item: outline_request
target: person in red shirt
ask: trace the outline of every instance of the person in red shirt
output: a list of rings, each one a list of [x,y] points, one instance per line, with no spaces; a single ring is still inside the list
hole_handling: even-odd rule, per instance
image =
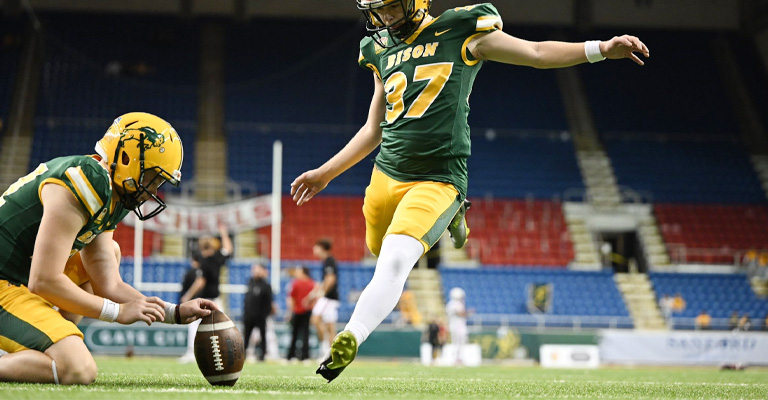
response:
[[[300,360],[305,360],[309,358],[309,331],[310,319],[313,305],[310,301],[310,294],[315,287],[315,282],[311,277],[307,268],[299,265],[291,269],[289,273],[293,279],[288,290],[286,319],[289,319],[292,327],[292,336],[288,353],[286,358],[289,360],[296,358]],[[298,349],[300,353],[297,357],[297,340],[301,340],[301,347]]]

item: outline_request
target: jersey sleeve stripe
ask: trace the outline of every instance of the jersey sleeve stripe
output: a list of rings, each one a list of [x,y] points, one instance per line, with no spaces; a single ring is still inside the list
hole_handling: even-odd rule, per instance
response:
[[[499,16],[482,16],[477,19],[476,31],[487,31],[497,29],[501,30],[503,26],[503,22]]]
[[[66,184],[66,183],[59,179],[55,178],[46,178],[46,179],[42,181],[38,187],[38,197],[40,201],[41,204],[43,204],[41,193],[44,185],[50,183],[56,184],[61,186],[71,191],[71,189]]]
[[[366,66],[372,70],[378,77],[381,82],[382,79],[381,75],[378,69],[374,64],[370,63],[366,64]]]
[[[480,62],[480,59],[474,59],[470,60],[468,56],[468,45],[475,37],[485,34],[482,32],[469,36],[462,45],[461,52],[461,57],[465,64],[469,66],[473,66]]]
[[[90,215],[94,215],[103,205],[103,203],[83,172],[80,166],[76,167],[71,167],[67,169],[65,173],[72,183],[78,195],[88,210]]]

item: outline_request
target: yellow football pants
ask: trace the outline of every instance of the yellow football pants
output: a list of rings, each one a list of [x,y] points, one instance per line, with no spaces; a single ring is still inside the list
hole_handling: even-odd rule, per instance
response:
[[[461,205],[463,200],[455,187],[449,183],[427,181],[401,182],[389,177],[374,166],[369,186],[366,188],[363,211],[366,222],[366,242],[369,249],[374,255],[379,255],[384,237],[389,234],[404,234],[418,239],[423,245],[426,252],[439,240]]]
[[[74,323],[67,320],[55,309],[51,303],[39,296],[30,292],[25,285],[16,286],[5,280],[0,280],[0,349],[10,353],[30,349],[44,351],[63,338],[73,335],[83,338],[83,334]],[[89,278],[83,267],[79,252],[68,260],[64,273],[78,286],[88,282]]]

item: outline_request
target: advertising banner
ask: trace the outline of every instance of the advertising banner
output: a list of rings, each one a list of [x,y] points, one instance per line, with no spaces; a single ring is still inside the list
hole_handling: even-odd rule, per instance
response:
[[[547,368],[598,368],[600,364],[599,351],[598,346],[590,345],[552,345],[551,344],[541,346],[540,351],[540,366]]]
[[[271,225],[271,195],[265,195],[240,201],[218,205],[208,206],[188,206],[173,204],[155,217],[143,222],[143,226],[145,230],[153,231],[165,234],[181,234],[189,236],[196,236],[218,233],[218,223],[224,223],[231,232],[241,232]],[[129,226],[135,226],[136,216],[130,212],[122,222]]]
[[[599,334],[600,357],[604,363],[625,364],[713,365],[732,364],[768,365],[768,334],[757,332],[743,332],[661,331],[601,330]]]

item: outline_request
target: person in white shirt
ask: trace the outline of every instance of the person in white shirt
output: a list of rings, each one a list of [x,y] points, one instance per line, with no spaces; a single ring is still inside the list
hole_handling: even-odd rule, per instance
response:
[[[467,311],[465,303],[465,294],[464,290],[458,287],[454,287],[450,291],[449,295],[450,299],[446,305],[446,312],[448,316],[448,324],[450,335],[450,342],[455,347],[456,353],[456,360],[457,364],[461,364],[461,356],[462,346],[468,343],[467,320]]]

